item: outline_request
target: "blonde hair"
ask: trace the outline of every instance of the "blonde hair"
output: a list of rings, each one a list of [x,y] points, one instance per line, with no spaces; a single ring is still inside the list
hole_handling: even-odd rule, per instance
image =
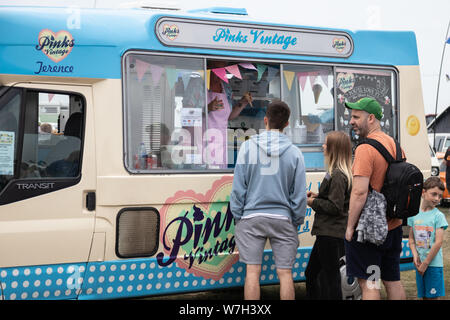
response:
[[[351,188],[352,182],[352,147],[350,137],[346,133],[339,131],[332,131],[327,134],[326,141],[326,145],[325,162],[327,166],[327,170],[330,175],[335,168],[340,170],[347,178],[348,182],[348,190],[352,189]]]

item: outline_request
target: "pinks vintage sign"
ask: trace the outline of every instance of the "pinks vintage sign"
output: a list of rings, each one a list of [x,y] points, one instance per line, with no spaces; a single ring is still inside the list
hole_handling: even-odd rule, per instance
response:
[[[56,33],[48,29],[44,29],[39,32],[38,38],[38,45],[36,45],[36,50],[41,51],[49,58],[54,62],[58,62],[66,58],[70,53],[74,47],[75,41],[72,35],[68,31],[64,30],[58,31]]]
[[[204,194],[197,193],[192,190],[178,192],[172,197],[168,199],[160,211],[161,217],[161,243],[164,251],[157,253],[157,262],[162,268],[174,263],[188,272],[207,279],[219,280],[231,267],[238,259],[234,234],[234,221],[229,206],[229,200],[232,184],[232,177],[223,177],[213,183],[211,189]]]

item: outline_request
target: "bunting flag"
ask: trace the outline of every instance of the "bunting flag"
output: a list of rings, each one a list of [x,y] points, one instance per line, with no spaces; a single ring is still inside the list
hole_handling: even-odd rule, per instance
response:
[[[446,44],[450,44],[450,37],[449,37],[446,42]]]
[[[159,83],[160,79],[161,76],[164,70],[164,68],[160,66],[151,64],[153,65],[150,65],[150,71],[152,76],[153,84],[156,85]]]
[[[242,80],[242,77],[240,73],[238,65],[232,65],[225,67],[225,68],[229,73],[238,78]]]
[[[314,72],[309,72],[309,76],[311,88],[312,88],[315,83],[317,76],[318,78],[319,72],[317,71],[312,71]]]
[[[50,103],[52,100],[55,94],[48,93],[48,102]]]
[[[317,78],[319,75],[327,88],[328,86],[328,76],[329,74],[327,70],[322,70],[320,71],[299,72],[298,71],[297,75],[302,92],[303,91],[305,87],[306,83],[309,77],[311,88],[314,85]]]
[[[165,71],[166,71],[166,75],[167,81],[169,85],[170,89],[174,89],[173,88],[177,80],[177,70],[174,68],[166,68]]]
[[[206,76],[207,80],[206,78],[207,88],[209,91],[210,87],[210,78],[211,70],[207,70],[206,72]]]
[[[191,71],[185,71],[181,73],[181,77],[183,82],[184,88],[184,90],[186,90],[191,77]]]
[[[257,70],[255,66],[253,64],[249,63],[239,63],[240,66],[247,69]]]
[[[262,64],[258,64],[256,65],[258,74],[257,78],[257,82],[259,82],[261,80],[262,76],[266,70],[267,69],[267,65]]]
[[[279,71],[279,70],[280,69],[269,66],[268,69],[268,74],[267,78],[269,82],[274,78]]]
[[[328,75],[329,75],[327,70],[323,70],[319,72],[319,74],[323,82],[328,89]]]
[[[283,70],[285,80],[288,87],[289,91],[291,90],[293,80],[295,76],[295,72],[285,70],[284,72]]]
[[[227,75],[225,68],[213,68],[215,69],[211,69],[221,80],[227,83],[228,83],[228,79],[226,75]]]
[[[304,89],[308,78],[307,76],[307,72],[299,72],[298,74],[297,72],[297,77],[298,77],[301,90],[302,92]]]
[[[136,59],[136,65],[137,77],[139,82],[143,80],[142,79],[144,75],[147,71],[151,64],[143,61],[139,59]]]

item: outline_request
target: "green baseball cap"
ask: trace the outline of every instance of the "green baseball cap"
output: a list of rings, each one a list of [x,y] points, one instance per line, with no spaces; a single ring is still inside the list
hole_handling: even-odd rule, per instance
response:
[[[377,119],[380,120],[382,119],[383,115],[382,109],[379,103],[374,99],[369,97],[365,97],[363,98],[362,98],[356,102],[352,103],[347,102],[346,101],[345,106],[350,109],[360,110],[368,112],[370,114],[374,114]]]

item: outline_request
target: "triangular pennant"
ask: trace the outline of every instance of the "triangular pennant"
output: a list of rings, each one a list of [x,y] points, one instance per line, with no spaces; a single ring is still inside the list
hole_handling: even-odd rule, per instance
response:
[[[142,79],[144,75],[147,71],[151,64],[143,61],[139,59],[136,59],[136,67],[137,77],[139,82],[143,80]]]
[[[240,73],[238,65],[236,64],[237,65],[232,65],[225,67],[226,70],[234,76],[240,79],[242,79],[242,77]]]
[[[227,75],[225,68],[215,68],[211,70],[223,81],[227,83],[228,83],[228,79],[226,75]]]
[[[307,75],[309,73],[305,72],[298,72],[297,74],[297,78],[298,77],[301,90],[302,92],[304,89],[308,78],[307,77]]]
[[[171,90],[174,86],[176,81],[177,81],[177,70],[174,68],[165,68],[166,73],[167,81]]]
[[[258,64],[256,65],[258,73],[257,80],[257,82],[261,80],[262,76],[266,70],[267,69],[267,65],[262,64]]]
[[[249,69],[257,70],[255,66],[253,64],[249,63],[239,63],[240,66],[244,68]]]
[[[153,65],[150,65],[150,70],[154,86],[155,85],[157,85],[159,83],[161,75],[164,70],[164,68],[160,66],[151,64]]]
[[[328,72],[327,70],[323,70],[319,72],[319,74],[323,82],[328,89]]]
[[[211,70],[207,70],[206,72],[206,76],[207,80],[206,78],[207,88],[209,91],[210,87],[210,78]]]
[[[269,66],[268,69],[268,74],[267,78],[269,82],[274,78],[279,71],[279,70],[280,69]]]
[[[312,88],[315,83],[317,77],[319,73],[317,72],[309,72],[309,76],[311,87]]]
[[[186,71],[181,73],[181,77],[183,82],[184,88],[185,91],[187,87],[191,77],[191,73],[190,71]]]
[[[293,80],[295,76],[295,72],[285,70],[284,72],[283,70],[285,80],[289,90],[291,90]]]
[[[55,94],[48,93],[48,102],[50,103],[52,100]]]

